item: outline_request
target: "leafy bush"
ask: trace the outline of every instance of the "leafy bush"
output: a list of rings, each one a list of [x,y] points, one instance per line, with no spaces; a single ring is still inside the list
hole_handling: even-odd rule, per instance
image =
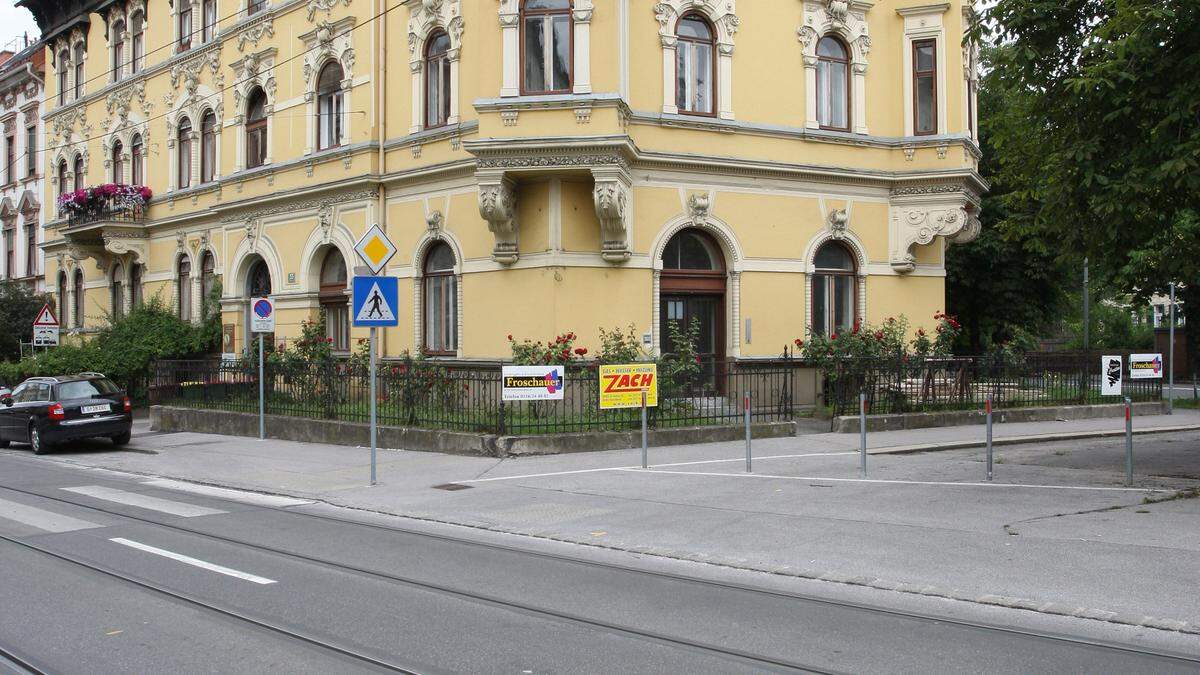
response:
[[[622,333],[617,327],[610,332],[603,328],[599,330],[601,346],[597,361],[602,364],[620,364],[640,362],[646,359],[635,325],[630,324],[626,333]]]
[[[32,324],[41,308],[49,299],[45,296],[33,294],[24,283],[4,281],[0,283],[0,361],[20,358],[20,343],[32,341]]]

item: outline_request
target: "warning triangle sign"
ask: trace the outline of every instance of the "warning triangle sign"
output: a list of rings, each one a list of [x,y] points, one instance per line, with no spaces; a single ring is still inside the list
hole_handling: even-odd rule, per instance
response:
[[[45,304],[38,314],[33,324],[36,327],[58,327],[59,323],[52,311],[49,304]]]
[[[356,322],[383,321],[389,322],[397,319],[378,283],[374,283],[367,295],[355,319]]]

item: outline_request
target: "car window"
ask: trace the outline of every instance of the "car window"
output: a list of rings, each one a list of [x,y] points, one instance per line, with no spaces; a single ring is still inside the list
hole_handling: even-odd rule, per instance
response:
[[[111,394],[119,391],[113,383],[106,379],[87,380],[68,382],[58,385],[58,399],[63,400],[89,398],[99,395]]]
[[[12,397],[14,402],[22,402],[24,394],[28,389],[29,385],[23,383],[15,388],[12,393]]]
[[[49,384],[39,383],[36,386],[29,400],[32,402],[48,402],[50,399],[50,390],[51,388]]]

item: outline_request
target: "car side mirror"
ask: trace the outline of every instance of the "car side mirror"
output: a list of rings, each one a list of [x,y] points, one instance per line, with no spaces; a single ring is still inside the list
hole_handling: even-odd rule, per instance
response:
[[[11,395],[7,395],[0,396],[0,403],[7,407],[11,407],[13,404],[13,399]]]

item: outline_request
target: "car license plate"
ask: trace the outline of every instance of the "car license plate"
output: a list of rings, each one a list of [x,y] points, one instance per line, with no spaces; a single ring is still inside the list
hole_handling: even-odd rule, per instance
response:
[[[106,413],[110,411],[110,404],[103,404],[101,405],[97,405],[83,406],[80,411],[84,414]]]

